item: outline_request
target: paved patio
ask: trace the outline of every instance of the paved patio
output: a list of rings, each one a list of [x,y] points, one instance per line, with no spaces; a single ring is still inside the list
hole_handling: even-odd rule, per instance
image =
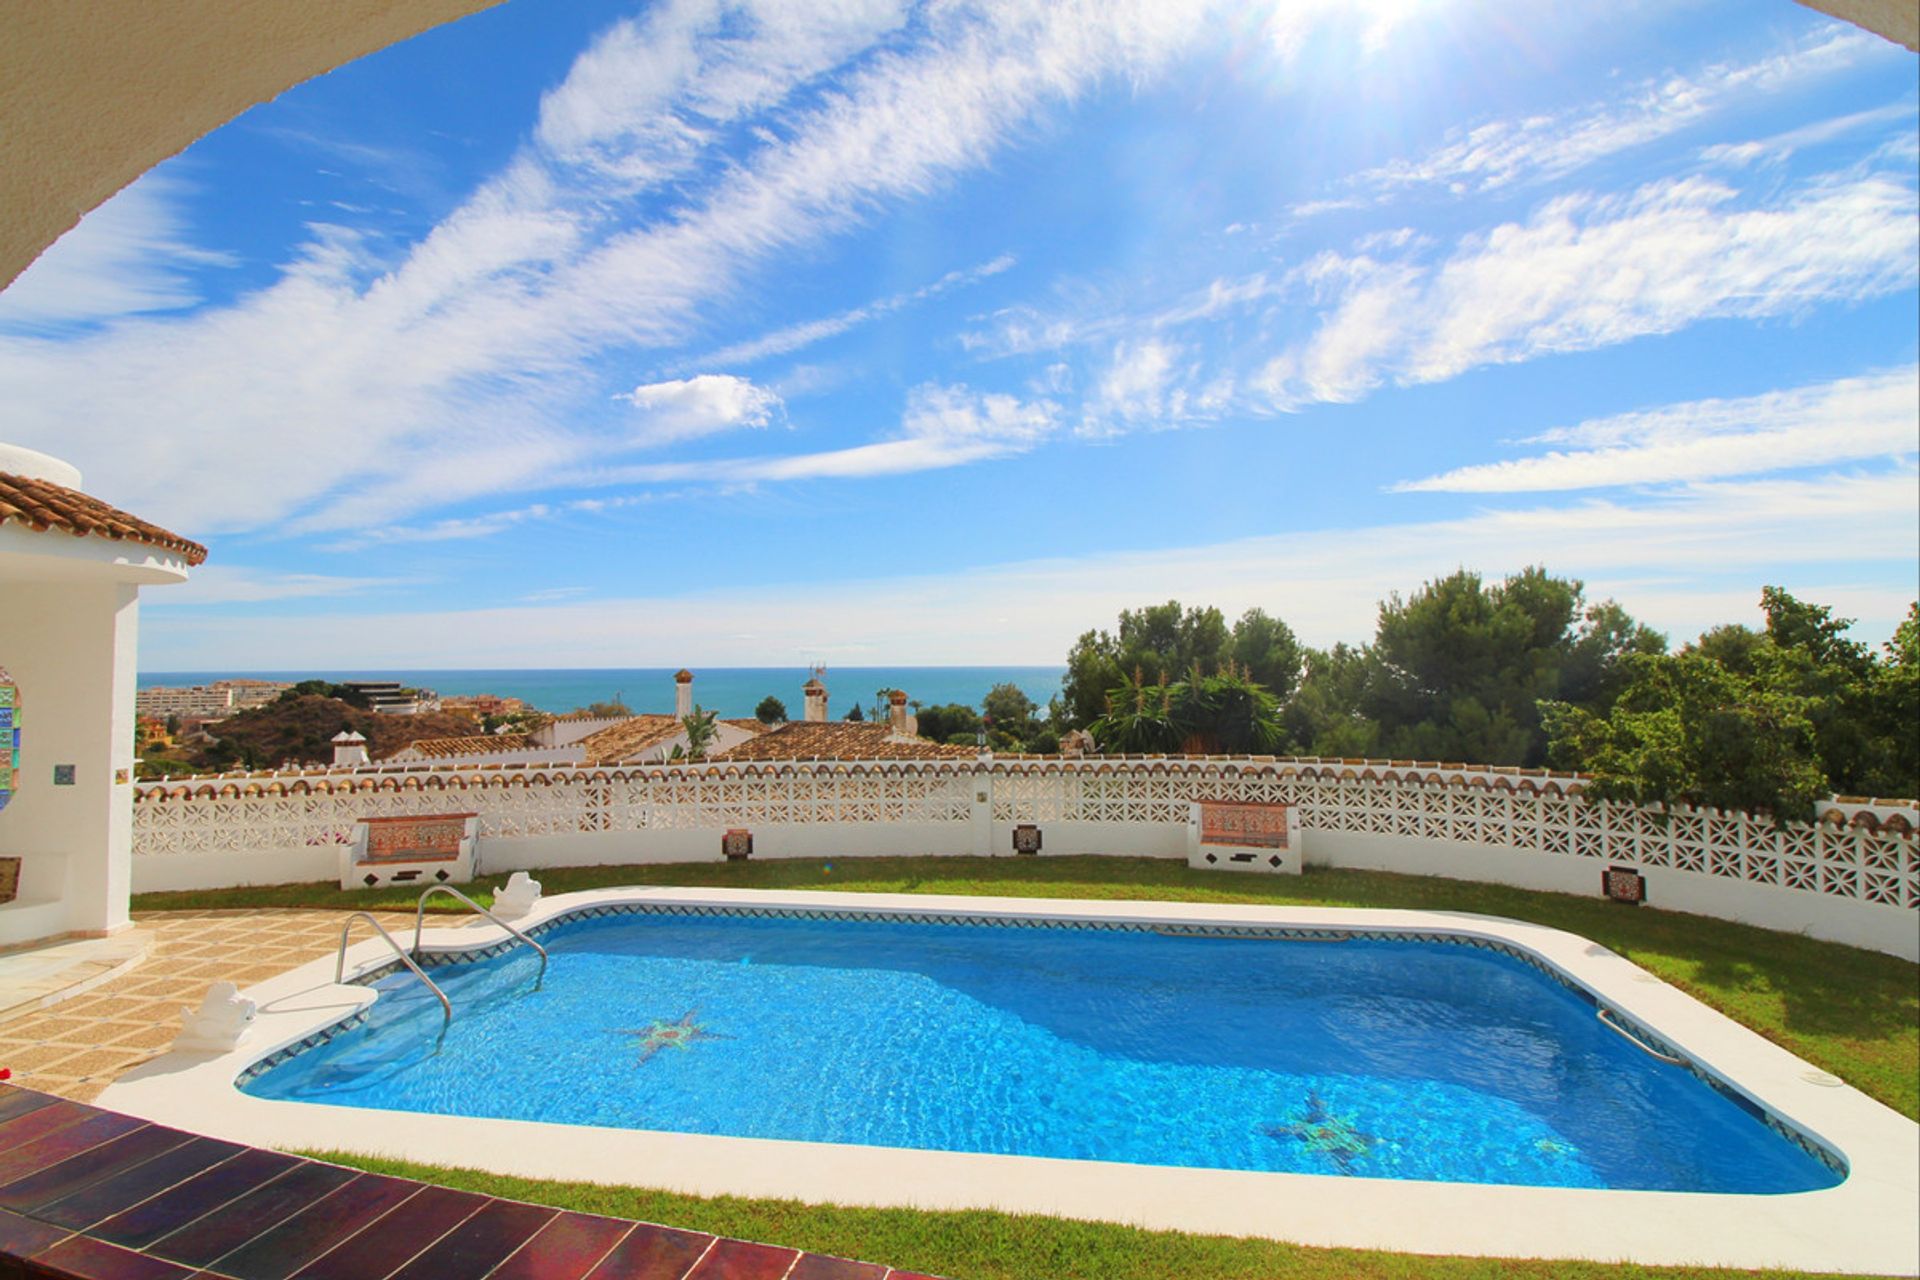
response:
[[[151,941],[144,958],[128,970],[56,1005],[0,1015],[0,1068],[11,1070],[13,1083],[76,1101],[92,1101],[120,1074],[166,1050],[179,1029],[182,1006],[197,1006],[211,984],[226,979],[244,988],[335,951],[346,913],[324,910],[239,909],[136,914],[136,928]],[[413,928],[412,913],[384,912],[374,914],[397,937]],[[363,921],[355,930],[355,940],[371,936]],[[435,917],[438,927],[457,923],[457,918]]]

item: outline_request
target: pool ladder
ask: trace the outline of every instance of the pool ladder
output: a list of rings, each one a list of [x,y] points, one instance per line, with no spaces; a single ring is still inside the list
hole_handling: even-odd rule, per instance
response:
[[[458,890],[448,885],[441,884],[430,887],[421,895],[416,908],[416,926],[412,956],[417,959],[420,953],[425,904],[434,894],[446,894],[456,899],[471,910],[479,914],[537,952],[540,958],[540,972],[535,984],[537,990],[543,982],[549,958],[545,948],[522,931],[505,921]]]
[[[355,911],[348,916],[342,928],[336,963],[336,983],[344,983],[344,969],[348,942],[355,919],[364,919],[391,948],[400,962],[420,980],[436,997],[443,1010],[442,1038],[450,1026],[453,1014],[450,1001],[439,985],[432,980],[419,963],[426,900],[438,892],[450,895],[536,951],[540,957],[540,972],[535,984],[537,990],[543,982],[549,958],[545,947],[456,889],[446,885],[434,885],[422,894],[416,907],[416,925],[413,949],[409,952],[401,946],[373,915],[366,911]]]
[[[348,916],[342,928],[336,966],[336,983],[343,983],[346,951],[351,930],[356,919],[365,919],[394,952],[401,963],[431,990],[443,1008],[443,1025],[441,1034],[443,1038],[452,1020],[451,1004],[444,992],[425,972],[416,961],[368,911],[355,911]]]

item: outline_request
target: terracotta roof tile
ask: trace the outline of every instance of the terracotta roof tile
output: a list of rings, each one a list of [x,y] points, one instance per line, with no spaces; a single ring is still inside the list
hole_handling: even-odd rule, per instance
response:
[[[537,745],[526,734],[493,734],[485,735],[417,739],[399,750],[413,749],[419,754],[431,759],[482,755],[500,752],[536,749]]]
[[[589,735],[579,741],[584,763],[599,765],[629,762],[636,756],[672,737],[682,730],[681,722],[673,716],[661,714],[642,714],[630,718]]]
[[[887,725],[867,723],[800,721],[779,726],[735,747],[709,757],[715,761],[834,759],[860,760],[971,758],[975,753],[975,748],[940,744],[924,739],[893,739]]]
[[[76,490],[36,478],[0,472],[0,523],[14,521],[41,532],[60,530],[80,537],[95,534],[117,541],[131,541],[178,553],[191,565],[200,565],[206,558],[206,548]]]
[[[719,722],[757,735],[766,732],[772,727],[752,718],[739,719],[733,718],[723,718]]]

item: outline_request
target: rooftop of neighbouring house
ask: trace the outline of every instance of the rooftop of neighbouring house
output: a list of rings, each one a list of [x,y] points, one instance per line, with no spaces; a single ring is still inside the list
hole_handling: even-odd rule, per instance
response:
[[[581,751],[583,763],[600,765],[627,762],[635,756],[657,746],[682,731],[682,721],[670,715],[648,713],[630,717],[581,739],[577,745]]]
[[[537,746],[527,734],[492,734],[467,736],[417,739],[401,750],[411,750],[428,759],[453,759],[463,757],[532,749]]]
[[[922,739],[895,737],[887,725],[878,723],[799,721],[783,724],[731,749],[713,754],[708,759],[719,762],[768,760],[841,759],[847,760],[971,758],[977,753],[974,747],[952,746]]]

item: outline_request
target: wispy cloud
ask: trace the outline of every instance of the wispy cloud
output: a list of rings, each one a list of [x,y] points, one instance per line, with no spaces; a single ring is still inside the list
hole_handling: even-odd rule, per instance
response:
[[[1920,365],[1895,371],[1740,399],[1708,399],[1594,420],[1542,433],[1524,443],[1573,445],[1539,456],[1464,467],[1394,486],[1397,491],[1494,493],[1585,489],[1704,480],[1879,458],[1910,456],[1920,449]]]
[[[772,257],[850,230],[892,202],[924,195],[985,162],[1040,113],[1109,80],[1144,81],[1197,38],[1207,0],[935,5],[904,28],[902,6],[880,2],[824,9],[758,0],[676,0],[605,33],[546,98],[531,142],[455,212],[398,258],[353,230],[317,224],[278,282],[226,306],[163,322],[130,321],[82,340],[0,339],[0,388],[13,438],[77,457],[104,494],[154,517],[201,533],[270,526],[327,532],[375,525],[426,507],[540,487],[594,459],[641,445],[616,421],[579,412],[612,392],[602,372],[608,352],[669,350],[697,332],[699,317]],[[325,443],[287,466],[288,442]],[[754,120],[766,126],[742,149],[741,128]],[[909,451],[886,440],[873,447],[886,456]]]
[[[935,470],[1028,452],[1057,429],[1060,407],[1048,399],[1026,401],[1007,394],[977,392],[964,385],[924,384],[911,392],[896,436],[864,445],[801,454],[648,464],[583,471],[566,477],[569,482],[593,484],[650,484],[673,483],[748,486],[762,483],[864,478]]]
[[[247,664],[269,651],[288,665],[325,666],[347,651],[369,666],[672,665],[694,660],[723,665],[787,664],[848,645],[902,664],[1057,662],[1085,626],[1148,600],[1174,598],[1217,605],[1232,614],[1257,605],[1286,618],[1310,644],[1367,640],[1385,594],[1466,565],[1497,576],[1536,563],[1585,580],[1591,596],[1618,596],[1637,616],[1682,638],[1729,619],[1751,617],[1761,582],[1771,581],[1839,606],[1877,640],[1889,634],[1912,596],[1911,533],[1920,517],[1920,477],[1904,468],[1885,474],[1685,486],[1652,501],[1575,503],[1488,511],[1453,520],[1328,529],[1161,550],[1010,563],[914,577],[805,582],[667,596],[457,612],[403,611],[264,621],[244,632],[196,626],[189,614],[172,614],[142,640],[154,666]]]
[[[596,514],[661,501],[672,495],[650,493],[609,497],[577,499],[563,502],[543,503],[435,521],[421,525],[383,525],[356,531],[352,537],[320,546],[323,551],[347,553],[363,551],[369,547],[473,540],[493,537],[523,525],[549,521],[573,514]]]
[[[1188,418],[1188,393],[1177,382],[1183,371],[1176,367],[1183,356],[1178,346],[1156,339],[1118,343],[1106,368],[1088,397],[1081,432],[1091,435],[1104,435],[1146,425],[1168,425]]]
[[[208,266],[234,266],[233,257],[194,246],[181,206],[191,185],[168,166],[148,173],[84,217],[79,224],[48,249],[0,295],[0,337],[8,333],[43,334],[149,313],[180,310],[202,301],[191,274]]]
[[[1623,196],[1572,195],[1549,201],[1526,220],[1467,237],[1437,264],[1323,253],[1299,270],[1297,284],[1317,294],[1325,316],[1311,337],[1288,346],[1267,364],[1259,380],[1277,408],[1359,399],[1385,381],[1420,383],[1447,380],[1471,368],[1611,345],[1716,317],[1754,318],[1789,314],[1819,302],[1855,302],[1911,286],[1916,277],[1916,197],[1911,181],[1873,173],[1827,175],[1757,207],[1741,208],[1734,188],[1700,179],[1653,183]]]
[[[978,267],[950,272],[935,282],[915,290],[895,294],[834,315],[792,325],[684,362],[685,367],[721,367],[749,365],[772,356],[786,355],[957,289],[971,285],[1012,268],[1017,260],[1011,255],[1002,255]]]
[[[396,578],[352,577],[286,572],[234,565],[209,564],[194,570],[188,582],[144,595],[143,604],[162,607],[177,607],[246,604],[320,598],[340,599],[364,596],[379,597],[409,585],[411,580]]]
[[[1377,203],[1410,189],[1434,189],[1461,195],[1491,191],[1517,183],[1555,180],[1605,158],[1688,129],[1746,97],[1772,93],[1847,69],[1867,59],[1888,54],[1888,42],[1859,31],[1830,26],[1776,55],[1745,63],[1708,65],[1692,72],[1639,81],[1612,98],[1572,110],[1491,120],[1451,133],[1445,143],[1426,154],[1366,170],[1343,181],[1341,194],[1293,206],[1296,218]]]
[[[1858,132],[1889,124],[1912,124],[1916,117],[1915,103],[1908,101],[1835,117],[1757,140],[1712,145],[1701,149],[1701,158],[1711,163],[1745,166],[1761,163],[1779,163],[1806,149],[1817,147]]]

